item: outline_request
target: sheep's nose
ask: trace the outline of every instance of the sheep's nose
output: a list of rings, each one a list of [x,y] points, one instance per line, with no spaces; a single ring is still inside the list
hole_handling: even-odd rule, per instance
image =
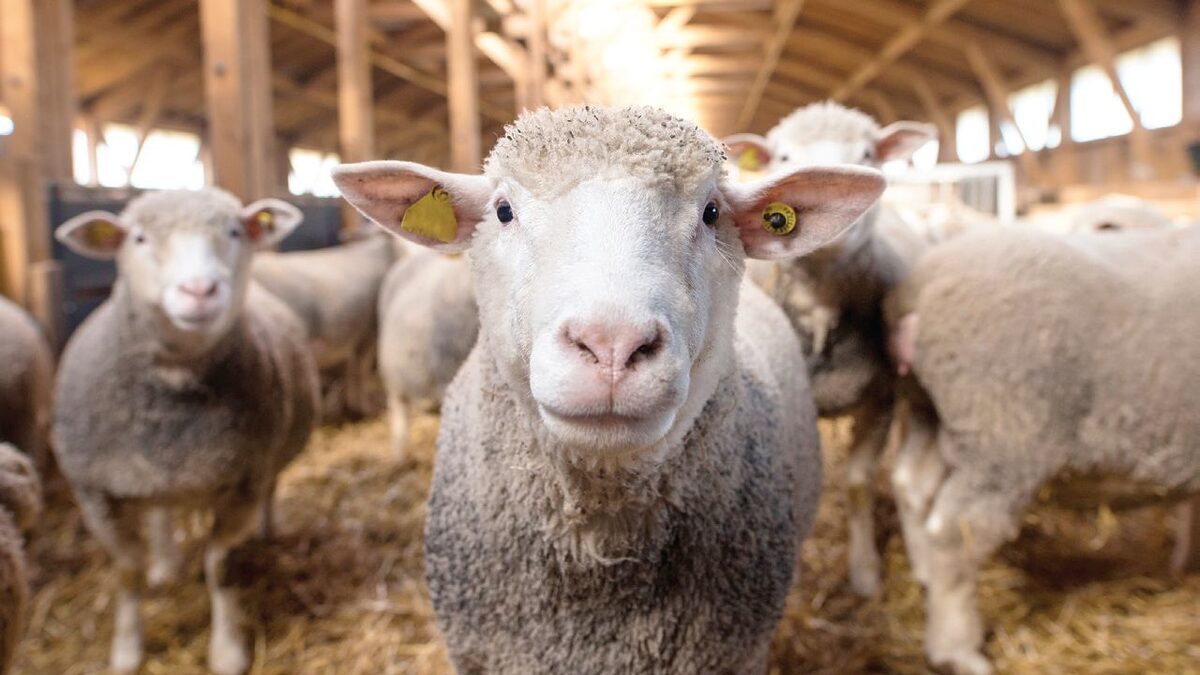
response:
[[[216,294],[218,285],[216,280],[209,278],[195,278],[186,281],[179,284],[179,289],[185,294],[200,299],[205,299],[210,298]]]
[[[664,350],[665,333],[660,322],[654,321],[639,323],[616,321],[590,321],[586,322],[569,322],[564,326],[563,337],[568,347],[576,351],[581,358],[602,369],[611,371],[613,379],[617,380],[637,363],[652,360]]]

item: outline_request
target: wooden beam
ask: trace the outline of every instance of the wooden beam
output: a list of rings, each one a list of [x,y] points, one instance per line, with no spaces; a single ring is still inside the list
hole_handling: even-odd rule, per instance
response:
[[[361,162],[375,158],[375,133],[373,117],[373,97],[369,43],[367,38],[368,20],[368,0],[335,0],[334,4],[337,41],[338,122],[340,156],[343,162]]]
[[[229,191],[245,202],[275,194],[281,186],[277,171],[272,109],[270,52],[270,41],[265,0],[200,0],[200,17],[204,60],[205,86],[209,123],[209,142],[212,149],[215,184]]]
[[[446,38],[446,48],[447,52],[450,120],[451,162],[453,170],[468,173],[479,172],[482,158],[481,149],[481,124],[479,110],[479,94],[476,55],[474,45],[474,14],[471,0],[450,0],[450,17]]]
[[[529,0],[528,14],[529,18],[527,39],[529,51],[527,84],[523,87],[526,99],[523,103],[519,101],[518,106],[534,110],[547,104],[546,90],[548,41],[548,26],[545,0]]]
[[[170,70],[165,67],[158,69],[145,91],[145,99],[136,124],[138,143],[136,151],[128,169],[128,177],[131,178],[142,157],[148,136],[161,118],[166,97],[166,92],[169,84]]]
[[[977,75],[990,103],[994,125],[1004,121],[1012,127],[1024,146],[1024,151],[1017,156],[1026,173],[1027,179],[1036,184],[1042,177],[1040,166],[1034,153],[1031,149],[1015,119],[1009,105],[1009,90],[991,60],[978,44],[970,43],[965,48],[968,60]]]
[[[891,104],[883,93],[875,89],[871,89],[863,93],[866,98],[876,110],[878,122],[883,125],[891,124],[899,119],[895,109]]]
[[[924,38],[928,30],[944,21],[964,6],[970,0],[936,0],[926,10],[920,23],[904,29],[885,44],[878,52],[874,59],[863,65],[850,76],[847,82],[833,91],[831,96],[834,100],[843,101],[874,79],[884,68],[898,60]]]
[[[752,120],[768,83],[774,73],[787,40],[791,33],[803,6],[803,0],[784,0],[776,6],[772,19],[774,31],[764,46],[762,65],[755,77],[746,100],[737,119],[737,128],[747,128]]]
[[[405,1],[390,0],[373,4],[369,7],[369,19],[371,23],[386,30],[392,30],[400,26],[427,19],[425,12],[411,2]]]
[[[1182,66],[1183,72],[1184,122],[1192,127],[1193,135],[1200,135],[1200,0],[1190,0],[1181,32]]]
[[[945,162],[957,161],[956,132],[956,127],[953,121],[946,112],[936,93],[925,78],[916,73],[912,80],[913,89],[925,110],[929,118],[939,130],[939,160]]]
[[[1089,58],[1104,70],[1133,123],[1131,138],[1134,155],[1134,173],[1136,177],[1149,177],[1153,170],[1150,140],[1139,114],[1118,74],[1116,66],[1117,51],[1110,38],[1103,22],[1093,6],[1084,0],[1059,0],[1059,5],[1069,25]]]

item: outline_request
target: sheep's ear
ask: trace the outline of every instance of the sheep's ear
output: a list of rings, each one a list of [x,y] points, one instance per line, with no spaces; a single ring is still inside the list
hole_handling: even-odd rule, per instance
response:
[[[907,121],[900,121],[889,125],[879,131],[876,137],[875,156],[877,162],[882,163],[890,161],[907,160],[918,150],[928,142],[938,137],[937,128],[929,124]]]
[[[837,168],[808,167],[741,185],[727,185],[725,191],[734,211],[734,217],[747,257],[767,260],[794,257],[813,251],[840,235],[877,203],[887,184],[881,172],[870,168],[846,166]]]
[[[756,134],[748,133],[740,133],[726,137],[723,141],[729,150],[729,155],[735,162],[740,169],[751,171],[757,171],[765,168],[771,159],[771,153],[769,143],[766,138]]]
[[[444,252],[457,252],[468,248],[477,225],[482,219],[492,188],[489,180],[482,176],[444,172],[418,163],[393,161],[376,161],[335,166],[332,178],[345,199],[376,224],[409,241]]]
[[[117,215],[102,211],[90,211],[71,218],[56,229],[55,237],[70,250],[82,256],[99,260],[110,260],[115,257],[125,239],[128,229]]]
[[[271,249],[293,232],[303,222],[303,214],[296,206],[278,199],[266,198],[255,202],[244,207],[239,215],[248,238],[259,249]]]

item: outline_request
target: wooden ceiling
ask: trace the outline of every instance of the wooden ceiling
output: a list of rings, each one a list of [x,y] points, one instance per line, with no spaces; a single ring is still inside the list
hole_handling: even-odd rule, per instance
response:
[[[721,135],[740,130],[763,131],[793,107],[832,97],[870,112],[885,122],[901,118],[928,120],[946,128],[955,111],[988,99],[981,78],[1009,90],[1063,73],[1108,51],[1125,49],[1177,31],[1186,2],[1177,0],[608,0],[613,9],[636,4],[654,23],[654,53],[666,57],[667,77],[684,85],[672,90],[712,132]],[[90,119],[203,130],[206,121],[197,0],[76,0],[75,43],[76,82],[81,112]],[[446,0],[373,0],[370,10],[377,153],[439,164],[447,163]],[[336,150],[338,133],[333,0],[269,0],[275,129],[285,144]],[[475,0],[484,150],[514,115],[531,44],[529,13],[535,0]],[[579,63],[595,53],[572,48],[581,26],[559,25],[572,0],[542,0],[550,32],[546,97],[550,104],[603,99],[595,62]]]

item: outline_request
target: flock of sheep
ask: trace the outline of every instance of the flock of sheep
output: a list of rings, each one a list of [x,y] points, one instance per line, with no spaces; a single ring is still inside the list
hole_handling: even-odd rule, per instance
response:
[[[31,318],[0,300],[0,668],[5,671],[20,636],[26,593],[21,531],[34,526],[41,502],[39,476],[55,465],[71,486],[86,525],[118,568],[111,668],[134,673],[144,660],[139,605],[144,588],[172,580],[182,562],[174,531],[184,511],[212,512],[203,566],[212,607],[208,666],[219,675],[244,674],[251,664],[238,597],[227,576],[228,552],[252,536],[271,536],[275,478],[304,448],[321,415],[368,415],[375,406],[375,365],[383,384],[396,454],[403,454],[410,414],[441,409],[441,425],[425,535],[426,580],[451,660],[459,673],[761,673],[818,503],[822,478],[817,416],[854,418],[847,472],[851,585],[864,596],[880,592],[880,566],[872,519],[874,472],[886,446],[896,447],[891,481],[911,566],[927,597],[926,653],[932,665],[967,675],[990,673],[975,588],[981,563],[1016,535],[1023,512],[1037,501],[1119,508],[1200,494],[1200,419],[1193,406],[1200,377],[1200,228],[1175,228],[1142,205],[1107,204],[1061,216],[1072,224],[980,225],[932,238],[897,210],[878,204],[886,182],[876,166],[908,156],[933,136],[926,125],[903,122],[882,128],[867,116],[830,103],[796,110],[767,135],[727,138],[732,153],[754,152],[767,161],[767,177],[740,184],[726,175],[726,146],[694,125],[652,108],[572,108],[525,113],[496,145],[480,175],[455,174],[404,161],[339,166],[333,177],[346,200],[395,238],[374,234],[330,250],[287,254],[267,253],[301,222],[297,209],[276,199],[242,205],[222,191],[154,193],[133,200],[121,214],[88,212],[58,227],[57,238],[78,254],[117,261],[113,295],[73,334],[57,366]],[[1179,537],[1176,567],[1195,565],[1194,526]]]

